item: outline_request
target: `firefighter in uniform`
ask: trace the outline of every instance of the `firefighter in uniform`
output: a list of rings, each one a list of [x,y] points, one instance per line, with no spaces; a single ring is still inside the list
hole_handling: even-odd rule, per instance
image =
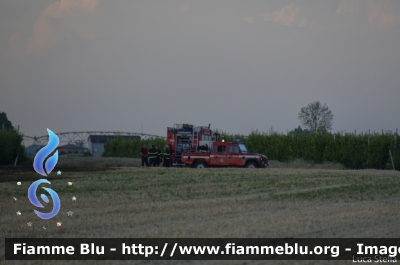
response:
[[[158,145],[156,145],[157,155],[156,161],[156,165],[158,168],[162,160],[162,152]]]
[[[157,150],[156,150],[154,145],[153,144],[148,152],[149,164],[150,168],[152,166],[156,166],[157,154]]]
[[[164,160],[163,158],[163,166],[166,167],[170,167],[170,157],[171,159],[170,155],[169,146],[167,146],[169,145],[165,146],[165,148],[163,156]]]

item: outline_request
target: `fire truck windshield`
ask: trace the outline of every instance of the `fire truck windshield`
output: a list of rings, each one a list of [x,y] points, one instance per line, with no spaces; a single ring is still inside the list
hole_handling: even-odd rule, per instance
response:
[[[247,152],[247,150],[244,144],[239,144],[240,151],[243,152]]]

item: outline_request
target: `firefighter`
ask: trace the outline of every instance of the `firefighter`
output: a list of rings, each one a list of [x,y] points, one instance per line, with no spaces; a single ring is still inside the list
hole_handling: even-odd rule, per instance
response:
[[[150,168],[152,166],[156,167],[154,166],[156,166],[157,156],[157,151],[154,145],[152,145],[148,153],[149,163]]]
[[[158,145],[156,145],[157,155],[156,161],[156,165],[158,168],[162,160],[162,152]]]
[[[166,144],[163,156],[164,160],[163,158],[163,166],[166,167],[170,167],[170,159],[171,161],[169,146],[167,145]]]
[[[146,145],[147,144],[143,144],[142,148],[140,150],[141,161],[141,165],[143,168],[144,164],[148,167],[149,166],[148,163],[148,151]]]

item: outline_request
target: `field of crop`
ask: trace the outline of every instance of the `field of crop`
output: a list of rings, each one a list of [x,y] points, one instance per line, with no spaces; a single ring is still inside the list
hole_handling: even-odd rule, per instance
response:
[[[74,237],[105,238],[103,237],[144,238],[173,237],[171,238],[196,237],[210,238],[215,237],[329,237],[339,238],[350,237],[400,237],[400,172],[371,170],[342,170],[338,169],[298,168],[237,169],[233,168],[219,169],[193,169],[123,167],[98,171],[80,171],[64,169],[61,176],[53,172],[48,179],[52,182],[50,187],[57,192],[61,200],[61,209],[59,214],[51,220],[43,221],[36,216],[27,197],[27,190],[30,184],[40,178],[33,170],[9,173],[5,172],[0,173],[0,201],[1,217],[0,221],[1,247],[0,260],[4,260],[4,238],[15,237],[43,238],[48,237],[70,238]],[[103,261],[98,264],[291,264],[320,264],[320,261],[260,261],[256,262],[244,261],[152,261]],[[54,262],[34,261],[9,261],[5,264],[55,264]],[[56,262],[56,264],[97,264],[96,261]],[[324,264],[343,264],[343,260],[338,262],[324,262]],[[61,227],[56,227],[56,222],[63,222]],[[33,222],[32,228],[27,226],[27,222]],[[74,216],[68,216],[67,211],[72,211]],[[21,211],[21,215],[17,216],[15,211]],[[22,185],[18,186],[16,181],[21,181]],[[72,201],[72,196],[76,196],[76,201]],[[74,182],[70,187],[67,182]]]

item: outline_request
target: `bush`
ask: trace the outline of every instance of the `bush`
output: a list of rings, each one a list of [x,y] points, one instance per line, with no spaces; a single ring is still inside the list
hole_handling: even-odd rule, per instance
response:
[[[84,152],[83,155],[85,157],[92,157],[92,154],[89,152]]]

